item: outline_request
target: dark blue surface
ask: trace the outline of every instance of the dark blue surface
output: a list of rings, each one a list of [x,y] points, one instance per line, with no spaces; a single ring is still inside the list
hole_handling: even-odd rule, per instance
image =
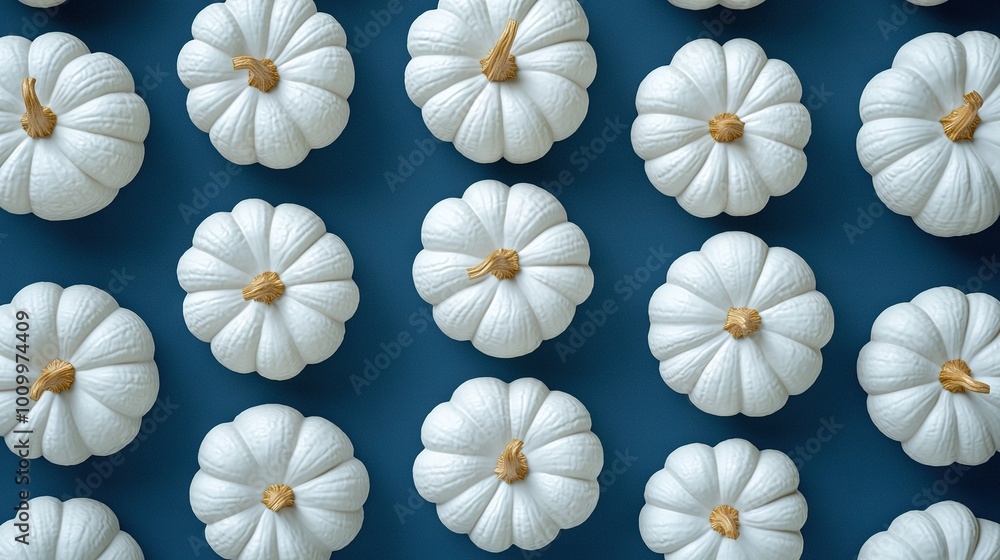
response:
[[[475,165],[446,144],[434,143],[403,88],[407,28],[434,0],[317,0],[348,29],[358,75],[344,136],[291,171],[229,165],[186,117],[186,90],[176,77],[176,54],[190,36],[190,22],[207,1],[72,0],[58,9],[34,10],[12,0],[1,0],[0,33],[34,37],[49,30],[74,33],[94,50],[110,52],[128,64],[153,117],[145,162],[137,179],[105,210],[84,219],[54,224],[29,216],[0,215],[0,302],[31,282],[88,283],[105,289],[146,321],[155,337],[162,399],[146,420],[138,440],[112,463],[100,457],[70,468],[32,462],[33,495],[91,496],[111,506],[151,560],[215,558],[188,503],[188,485],[197,468],[196,451],[206,431],[253,405],[277,401],[329,419],[348,432],[372,479],[360,536],[335,558],[656,558],[641,541],[636,525],[646,481],[676,446],[739,437],[789,453],[799,465],[810,512],[804,531],[806,559],[851,559],[868,537],[904,511],[944,499],[961,500],[980,516],[1000,521],[1000,458],[978,467],[930,468],[915,463],[871,424],[855,371],[855,360],[879,311],[938,284],[999,295],[998,226],[966,239],[939,239],[919,231],[910,219],[885,212],[855,154],[859,93],[904,42],[925,32],[1000,31],[1000,2],[955,0],[934,8],[916,8],[901,0],[769,1],[746,12],[680,10],[663,0],[585,1],[599,64],[588,117],[576,134],[530,165]],[[730,228],[751,231],[773,246],[788,246],[808,260],[836,313],[836,327],[818,383],[770,417],[716,417],[701,412],[662,382],[646,342],[648,300],[672,259]],[[492,555],[444,528],[433,509],[414,492],[410,467],[421,446],[418,431],[426,414],[464,380],[486,374],[509,380],[530,375],[578,397],[589,409],[606,455],[600,503],[585,525],[562,533],[546,551]],[[699,37],[752,39],[797,70],[814,123],[803,184],[753,217],[697,219],[649,185],[628,138],[638,83],[687,41]],[[317,212],[353,252],[362,302],[338,353],[290,381],[274,382],[225,370],[184,326],[175,266],[201,219],[249,197],[302,204]],[[554,191],[590,240],[596,288],[579,310],[571,331],[518,360],[495,360],[446,337],[420,314],[430,310],[413,289],[410,271],[424,214],[434,203],[483,178],[537,183]],[[5,520],[15,501],[15,456],[0,452],[0,502]],[[391,187],[385,178],[411,156],[415,164],[407,179]],[[388,366],[357,391],[350,378],[363,378],[367,360]],[[586,321],[603,308],[615,310],[597,328]],[[393,346],[402,332],[413,340],[408,347]],[[200,207],[195,216],[185,216],[180,205]],[[398,1],[398,14],[383,11]]]

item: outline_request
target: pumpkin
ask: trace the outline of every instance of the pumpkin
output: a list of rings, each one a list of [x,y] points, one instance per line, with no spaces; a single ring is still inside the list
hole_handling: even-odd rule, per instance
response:
[[[137,435],[143,415],[151,409],[159,389],[158,369],[154,361],[154,344],[149,329],[135,313],[120,307],[112,296],[92,286],[76,285],[64,289],[55,284],[40,282],[25,287],[16,294],[10,303],[0,306],[0,332],[9,334],[0,338],[0,411],[0,429],[12,453],[31,459],[42,457],[58,465],[75,465],[94,455],[112,455],[125,447]]]
[[[682,46],[667,66],[662,66],[649,73],[640,84],[636,99],[638,115],[631,130],[633,149],[644,160],[647,177],[659,191],[676,199],[687,212],[699,217],[711,217],[723,212],[740,217],[761,211],[771,196],[785,195],[797,186],[805,174],[807,163],[803,149],[811,136],[811,120],[808,112],[800,102],[802,90],[798,77],[789,65],[781,60],[769,59],[759,45],[747,39],[735,39],[721,45],[709,39],[699,39]]]
[[[440,0],[437,8],[419,15],[408,32],[407,47],[412,58],[405,69],[405,87],[410,98],[422,111],[422,117],[431,133],[441,141],[452,142],[459,153],[476,162],[489,163],[503,158],[514,163],[526,163],[543,157],[555,142],[567,138],[577,130],[587,114],[589,102],[587,89],[595,77],[597,65],[594,51],[587,41],[590,26],[578,0],[535,0],[513,1],[469,0]]]
[[[355,72],[344,29],[332,16],[318,11],[312,0],[228,0],[223,3],[210,4],[197,15],[192,26],[193,39],[182,48],[177,63],[179,78],[190,91],[187,98],[187,109],[193,123],[202,131],[208,132],[212,143],[224,158],[238,164],[260,163],[269,168],[290,168],[302,162],[310,151],[330,145],[345,129],[349,116],[348,98],[354,88]]]
[[[19,0],[24,4],[34,7],[43,8],[53,7],[62,4],[67,0]]]
[[[660,363],[659,372],[671,389],[687,395],[696,407],[712,414],[726,416],[741,413],[750,416],[767,416],[783,406],[790,395],[801,394],[818,378],[822,364],[821,348],[829,342],[834,328],[833,310],[825,295],[817,291],[813,271],[801,257],[786,248],[769,248],[760,238],[745,232],[725,232],[712,237],[697,251],[680,256],[668,269],[666,282],[653,293],[649,305],[650,328],[648,338],[650,350]]]
[[[867,406],[873,422],[887,437],[900,442],[907,455],[924,465],[943,466],[956,462],[968,465],[982,464],[996,453],[1000,444],[1000,397],[993,389],[1000,386],[1000,338],[1000,303],[992,296],[981,293],[965,294],[951,287],[938,287],[924,291],[910,302],[893,305],[880,314],[872,327],[871,340],[861,350],[857,364],[858,379],[868,395]]]
[[[910,2],[919,6],[933,6],[943,4],[946,0],[907,0]]]
[[[454,532],[468,535],[476,546],[491,552],[503,551],[513,545],[526,550],[536,550],[552,543],[560,530],[578,526],[588,518],[596,506],[600,492],[597,478],[603,466],[603,451],[599,439],[591,431],[591,418],[585,407],[575,397],[559,391],[550,391],[541,381],[531,378],[518,379],[509,384],[495,378],[477,378],[465,382],[456,389],[450,400],[435,407],[426,418],[421,429],[422,450],[414,462],[413,475],[417,492],[425,499],[437,505],[437,513],[443,524]]]
[[[273,560],[329,559],[331,552],[347,546],[359,532],[363,521],[362,507],[369,493],[369,477],[363,464],[355,458],[352,443],[340,428],[322,417],[305,417],[292,407],[276,404],[264,404],[245,410],[231,422],[218,425],[205,436],[198,453],[199,469],[190,485],[190,502],[194,513],[206,526],[206,540],[217,554],[231,560],[266,558]]]
[[[124,63],[109,54],[91,53],[83,42],[70,34],[54,32],[41,35],[33,41],[17,36],[0,37],[0,58],[6,62],[0,73],[0,209],[16,214],[32,213],[46,220],[67,220],[89,215],[107,206],[138,173],[144,157],[143,142],[149,130],[149,113],[143,100],[135,94],[133,78]]]
[[[667,458],[663,469],[653,474],[645,488],[645,504],[638,515],[641,538],[652,551],[663,554],[666,560],[733,560],[744,559],[793,560],[800,558],[804,546],[800,530],[807,518],[807,502],[798,489],[799,475],[792,460],[783,453],[773,450],[760,450],[744,439],[729,439],[713,447],[698,442],[675,449]]]
[[[711,8],[720,5],[725,8],[742,10],[750,8],[760,4],[765,0],[669,0],[671,4],[686,9],[699,10]]]
[[[509,187],[497,181],[485,180],[471,185],[460,198],[450,198],[437,203],[426,216],[421,229],[422,248],[413,265],[413,279],[419,295],[433,306],[433,319],[445,334],[456,340],[470,340],[477,349],[493,357],[514,357],[532,352],[543,341],[557,336],[569,326],[577,308],[591,293],[594,280],[589,265],[589,243],[579,227],[567,221],[566,211],[553,195],[534,185],[522,183]]]
[[[359,291],[352,278],[353,260],[348,248],[338,236],[327,232],[322,219],[306,208],[293,204],[282,204],[275,208],[260,199],[249,199],[238,203],[232,212],[220,212],[207,217],[194,232],[193,246],[180,257],[177,273],[180,284],[187,293],[183,307],[184,319],[190,331],[200,340],[211,343],[212,353],[223,366],[240,373],[257,371],[267,379],[281,380],[296,376],[305,366],[326,360],[338,349],[344,338],[346,321],[353,316],[359,303]]]
[[[859,102],[863,125],[857,137],[857,151],[862,165],[872,175],[876,194],[894,212],[911,217],[922,230],[937,236],[955,236],[976,233],[993,224],[1000,215],[1000,104],[997,91],[1000,78],[1000,38],[986,32],[972,31],[955,37],[942,33],[931,33],[920,36],[903,45],[896,55],[891,68],[875,76],[866,87]]]
[[[921,558],[940,560],[991,560],[1000,557],[1000,525],[990,520],[979,519],[963,504],[951,500],[933,504],[923,511],[909,511],[896,518],[887,529],[870,537],[863,545],[857,560],[907,560]]]
[[[118,519],[111,509],[101,502],[86,498],[76,498],[61,502],[53,497],[43,496],[19,504],[14,518],[0,525],[0,557],[9,560],[50,560],[68,558],[75,560],[143,560],[144,556],[138,544],[128,533],[121,531]],[[27,531],[21,531],[15,524],[26,522],[18,517],[22,510],[28,512]],[[23,542],[14,540],[19,537],[25,538]]]

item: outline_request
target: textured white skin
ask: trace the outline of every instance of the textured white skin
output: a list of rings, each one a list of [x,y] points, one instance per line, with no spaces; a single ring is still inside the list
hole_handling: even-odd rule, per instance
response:
[[[353,258],[340,237],[327,232],[323,221],[309,209],[293,204],[282,204],[275,208],[260,199],[249,199],[238,203],[231,213],[221,212],[209,216],[195,231],[192,247],[181,256],[177,271],[180,286],[188,293],[184,301],[184,317],[189,330],[202,341],[211,342],[212,353],[225,367],[240,373],[258,372],[266,378],[280,380],[296,376],[305,366],[326,360],[338,349],[344,338],[346,321],[353,316],[359,303],[359,291],[352,278]],[[285,293],[269,304],[243,299],[242,291],[257,275],[267,271],[276,272],[286,288]]]
[[[930,466],[944,466],[957,462],[968,465],[978,465],[990,459],[1000,447],[1000,302],[988,294],[976,293],[966,295],[952,287],[938,287],[924,291],[910,302],[893,305],[881,313],[872,327],[871,341],[862,348],[857,364],[859,382],[868,394],[867,407],[873,422],[887,437],[902,442],[903,450],[916,461]],[[991,393],[953,393],[944,389],[938,378],[943,364],[954,359],[963,359],[970,368],[972,378],[990,385]]]
[[[707,9],[719,5],[726,8],[743,10],[754,7],[762,3],[765,0],[669,0],[671,4],[682,8],[696,10]]]
[[[206,540],[217,554],[229,560],[329,560],[331,552],[347,546],[360,531],[364,517],[362,508],[370,489],[368,473],[363,464],[355,458],[352,443],[340,428],[322,417],[305,417],[293,408],[277,404],[265,404],[248,409],[237,416],[233,422],[218,425],[207,434],[200,447],[198,457],[200,469],[193,478],[190,489],[191,507],[197,518],[206,524]],[[284,484],[294,491],[294,505],[274,513],[261,502],[265,488],[275,484]]]
[[[19,0],[24,4],[34,7],[43,8],[51,7],[59,5],[65,2],[67,0]]]
[[[93,53],[75,36],[54,32],[41,35],[33,41],[17,36],[0,37],[0,57],[5,63],[0,72],[0,208],[15,214],[33,213],[46,220],[69,220],[92,214],[110,204],[121,188],[131,182],[140,169],[144,156],[143,142],[149,130],[149,113],[143,100],[135,94],[133,78],[123,62],[106,53]],[[58,119],[52,135],[45,138],[31,138],[20,125],[25,109],[21,88],[24,77],[36,78],[35,91],[42,105],[51,109]]]
[[[310,151],[330,145],[346,127],[349,116],[348,98],[354,87],[355,73],[345,31],[331,15],[318,12],[313,0],[229,0],[209,5],[198,14],[192,26],[193,39],[182,48],[178,58],[178,77],[190,90],[186,105],[192,122],[201,130],[209,133],[211,142],[226,159],[238,164],[260,163],[271,168],[290,168],[302,162]],[[269,58],[277,65],[279,83],[266,93],[247,84],[247,70],[233,70],[232,57],[249,56],[259,59]]]
[[[539,159],[547,153],[555,141],[563,140],[576,131],[587,114],[589,98],[586,90],[594,79],[597,69],[596,54],[587,41],[589,26],[585,13],[577,0],[440,0],[438,8],[421,14],[410,27],[406,46],[412,58],[405,70],[405,86],[410,99],[421,109],[424,122],[436,138],[453,143],[462,155],[479,163],[490,163],[503,158],[514,163],[525,163]],[[483,73],[480,64],[499,38],[509,17],[520,22],[511,51],[518,68],[516,78],[500,82],[490,82]]]
[[[745,439],[729,439],[712,448],[699,442],[679,447],[667,457],[664,467],[650,478],[645,489],[645,504],[639,514],[640,534],[648,547],[668,560],[741,560],[745,559],[794,560],[800,558],[804,546],[800,530],[807,518],[807,502],[798,490],[799,476],[792,460],[776,450],[759,450]],[[709,517],[713,509],[721,505],[728,505],[738,510],[740,535],[734,541],[710,528]]]
[[[110,508],[100,502],[86,498],[76,498],[62,502],[52,497],[44,496],[29,500],[30,522],[29,545],[26,546],[13,540],[20,532],[14,525],[14,518],[0,525],[0,556],[6,560],[143,560],[144,556],[139,546],[129,534],[120,530],[119,521]]]
[[[725,232],[712,237],[698,251],[682,255],[668,269],[666,282],[653,293],[649,306],[650,328],[648,339],[651,351],[660,362],[659,370],[664,381],[675,391],[689,395],[691,402],[703,411],[722,416],[742,413],[748,416],[764,416],[779,410],[791,395],[801,394],[815,382],[822,368],[821,348],[829,342],[834,328],[833,310],[827,298],[815,289],[815,277],[807,262],[786,248],[769,248],[760,238],[744,232]],[[745,307],[757,310],[761,318],[759,331],[737,340],[723,328],[730,307]]]
[[[532,352],[545,340],[558,336],[570,325],[578,305],[590,295],[594,280],[589,264],[590,250],[586,237],[578,226],[567,221],[565,209],[549,192],[524,182],[509,187],[497,181],[485,180],[471,185],[461,197],[442,200],[430,210],[422,224],[421,237],[424,249],[417,255],[413,267],[414,282],[419,295],[432,306],[435,322],[447,336],[457,340],[470,340],[478,350],[493,357],[516,357]],[[499,248],[512,249],[518,253],[520,270],[514,278],[500,280],[490,274],[473,280],[468,279],[467,268],[474,267]]]
[[[933,6],[942,4],[948,0],[907,0],[912,3],[921,6]]]
[[[81,463],[92,455],[108,456],[124,448],[138,433],[142,417],[154,404],[159,388],[158,370],[154,360],[154,343],[149,329],[135,313],[119,306],[112,296],[92,286],[78,285],[64,289],[55,284],[40,282],[25,287],[16,294],[10,303],[0,306],[0,332],[12,333],[0,341],[0,433],[4,433],[7,445],[16,455],[19,435],[12,430],[32,430],[28,458],[42,457],[57,465],[72,465]],[[29,368],[26,374],[31,384],[40,376],[42,368],[57,358],[68,362],[75,367],[75,380],[71,388],[60,393],[45,391],[37,402],[29,399],[28,421],[22,424],[15,419],[18,379],[16,354],[27,355]],[[16,346],[23,343],[15,338],[18,311],[28,312],[28,354],[17,351]]]
[[[465,382],[457,388],[450,400],[435,407],[423,422],[421,439],[425,448],[416,458],[413,468],[414,482],[419,495],[437,505],[437,512],[443,524],[452,531],[469,535],[475,545],[490,552],[500,552],[514,545],[525,550],[536,550],[552,542],[560,530],[577,526],[588,518],[596,506],[600,492],[597,478],[603,467],[603,450],[599,439],[591,431],[591,418],[585,407],[575,397],[559,391],[549,391],[543,383],[533,378],[521,378],[509,384],[494,378],[477,378]],[[522,440],[529,471],[524,479],[508,484],[498,478],[494,471],[499,455],[513,438]]]
[[[1000,525],[990,520],[979,519],[963,504],[951,500],[932,504],[925,511],[911,510],[897,517],[886,531],[875,534],[866,541],[859,554],[858,560],[1000,560]]]
[[[1000,95],[996,92],[1000,81],[1000,39],[989,33],[974,31],[955,37],[939,32],[921,35],[902,46],[895,57],[891,68],[876,75],[865,88],[860,101],[860,114],[864,123],[857,137],[857,150],[861,163],[872,176],[875,189],[880,199],[894,212],[911,217],[922,230],[937,236],[955,236],[975,233],[992,225],[1000,215]],[[972,140],[950,141],[939,120],[964,103],[962,96],[974,90],[981,94],[985,102],[979,113],[981,120]]]
[[[698,39],[683,46],[674,56],[670,64],[653,70],[640,84],[636,99],[638,116],[633,125],[631,134],[634,151],[644,160],[647,177],[660,192],[676,198],[684,210],[698,217],[711,217],[723,212],[741,217],[761,211],[771,196],[785,195],[797,186],[806,172],[807,162],[803,149],[811,136],[811,121],[808,111],[800,102],[802,91],[798,77],[788,64],[776,59],[769,59],[759,45],[747,39],[735,39],[721,45],[709,39]],[[743,136],[731,142],[718,142],[710,136],[709,122],[717,115],[728,112],[737,115],[745,124]]]

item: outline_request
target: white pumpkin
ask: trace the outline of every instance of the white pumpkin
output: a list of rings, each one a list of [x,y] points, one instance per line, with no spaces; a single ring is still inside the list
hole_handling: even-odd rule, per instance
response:
[[[789,65],[781,60],[769,59],[759,45],[747,39],[735,39],[721,45],[709,39],[698,39],[683,46],[674,56],[669,65],[654,69],[640,84],[636,100],[638,114],[631,131],[633,149],[644,160],[647,177],[660,192],[676,198],[683,209],[698,217],[712,217],[722,212],[739,216],[754,214],[762,209],[771,196],[785,195],[797,186],[805,174],[807,163],[803,149],[811,136],[811,121],[808,111],[800,102],[802,90],[798,77]]]
[[[306,208],[293,204],[282,204],[276,208],[259,199],[248,199],[238,203],[231,213],[220,212],[207,217],[194,232],[193,246],[180,257],[177,273],[180,284],[187,293],[183,308],[184,319],[190,331],[200,340],[211,343],[212,352],[222,365],[241,374],[257,371],[266,378],[280,380],[296,376],[305,366],[326,360],[338,349],[344,338],[346,321],[353,316],[359,303],[359,290],[352,279],[353,259],[347,247],[339,237],[327,231],[322,219]]]
[[[207,434],[200,447],[198,456],[199,468],[190,485],[190,501],[194,514],[206,525],[206,540],[217,554],[229,560],[329,560],[331,552],[347,546],[359,532],[363,521],[363,505],[369,493],[369,477],[363,464],[355,458],[351,441],[336,425],[321,417],[305,417],[292,407],[275,404],[265,404],[245,410],[232,422],[218,425]]]
[[[725,8],[742,10],[754,7],[762,3],[765,0],[669,0],[671,4],[686,9],[699,10],[711,8],[717,6],[721,6]]]
[[[271,168],[290,168],[302,162],[311,150],[328,146],[342,133],[349,119],[348,99],[354,88],[355,74],[345,31],[331,15],[318,12],[313,0],[227,0],[223,3],[210,4],[197,15],[192,26],[193,39],[182,48],[177,61],[179,79],[191,90],[186,101],[190,118],[199,129],[209,133],[211,142],[226,159],[238,164],[260,163]]]
[[[697,442],[675,449],[667,458],[663,469],[652,475],[645,488],[645,503],[639,515],[639,528],[643,541],[652,551],[663,554],[666,560],[741,560],[745,559],[792,560],[800,558],[804,546],[800,530],[807,518],[807,502],[798,490],[799,476],[792,460],[783,453],[773,450],[760,450],[744,439],[729,439],[711,447]]]
[[[592,292],[594,278],[588,264],[590,255],[589,244],[581,229],[568,221],[565,210],[555,197],[543,189],[524,182],[509,187],[497,181],[485,180],[471,185],[460,198],[445,199],[434,206],[424,220],[421,232],[423,250],[417,255],[413,267],[414,282],[419,295],[433,306],[433,319],[445,334],[456,340],[470,340],[477,349],[493,357],[514,357],[532,352],[545,340],[556,337],[570,325],[576,309]]]
[[[138,173],[144,157],[143,142],[149,130],[149,113],[143,100],[135,94],[133,78],[124,64],[107,53],[91,53],[83,42],[69,34],[54,32],[41,35],[33,41],[17,36],[0,37],[0,59],[5,63],[0,72],[0,208],[15,214],[33,213],[46,220],[67,220],[89,215],[107,206]]]
[[[574,397],[559,391],[551,391],[538,379],[524,378],[508,384],[493,378],[477,378],[465,382],[456,389],[450,400],[435,407],[425,420],[421,429],[421,439],[425,448],[416,458],[413,468],[414,482],[418,493],[425,499],[437,505],[438,516],[447,528],[457,533],[468,534],[475,545],[487,551],[500,552],[513,545],[526,550],[535,550],[552,543],[560,530],[581,525],[596,507],[600,492],[597,478],[603,467],[603,451],[599,439],[591,431],[591,418],[585,407]]]
[[[27,545],[14,539],[26,534],[14,525],[26,522],[17,515],[0,526],[0,556],[6,560],[60,560],[67,557],[76,560],[143,560],[144,556],[138,544],[128,533],[121,531],[118,519],[111,509],[102,503],[88,498],[77,498],[61,502],[53,497],[43,496],[27,501]]]
[[[1000,215],[1000,94],[1000,38],[987,32],[973,31],[955,37],[942,33],[929,33],[913,39],[900,48],[890,69],[875,76],[868,84],[861,97],[860,112],[863,124],[857,138],[857,151],[862,165],[872,176],[877,196],[894,212],[911,217],[921,229],[936,236],[955,236],[976,233],[992,225]]]
[[[887,530],[874,535],[867,540],[861,550],[857,560],[911,560],[916,559],[951,560],[995,560],[1000,557],[1000,525],[990,520],[979,519],[963,504],[952,501],[934,503],[924,511],[912,510],[901,515],[894,520]]]
[[[868,395],[867,406],[873,422],[887,437],[902,442],[903,449],[911,458],[925,465],[944,466],[956,462],[968,465],[982,464],[1000,449],[1000,395],[994,389],[1000,387],[1000,303],[993,296],[981,293],[965,294],[951,287],[938,287],[924,291],[910,302],[893,305],[881,313],[872,327],[871,340],[861,350],[857,363],[858,379]]]
[[[0,306],[0,332],[8,334],[0,338],[0,429],[12,453],[32,459],[42,457],[58,465],[77,465],[93,455],[107,456],[120,451],[137,435],[143,415],[151,409],[159,389],[158,369],[154,361],[154,344],[149,329],[135,313],[120,307],[112,296],[92,286],[78,285],[64,289],[55,284],[40,282],[25,287],[16,294],[10,303]]]
[[[516,164],[534,161],[545,155],[555,141],[563,140],[577,130],[587,114],[589,103],[587,89],[595,77],[597,66],[595,52],[587,41],[590,26],[578,0],[439,0],[438,8],[421,14],[411,26],[406,44],[412,59],[405,69],[405,87],[410,98],[422,111],[423,119],[431,133],[442,141],[453,142],[458,152],[478,163],[489,163],[503,158]]]
[[[57,6],[65,2],[67,0],[20,0],[22,3],[32,7],[45,8]]]
[[[801,394],[815,382],[822,368],[821,348],[829,342],[834,328],[834,315],[828,299],[816,289],[815,276],[806,262],[793,251],[780,247],[770,248],[758,237],[744,232],[725,232],[712,237],[697,251],[680,256],[668,269],[666,282],[653,293],[649,306],[650,328],[648,338],[650,349],[660,363],[659,371],[666,384],[676,391],[688,395],[695,406],[712,414],[725,416],[740,413],[750,416],[765,416],[779,410],[791,395]]]
[[[907,0],[910,2],[919,6],[933,6],[943,4],[946,0]]]

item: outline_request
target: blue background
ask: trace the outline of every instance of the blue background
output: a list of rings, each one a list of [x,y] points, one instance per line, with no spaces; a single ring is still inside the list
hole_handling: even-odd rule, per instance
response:
[[[110,505],[150,559],[215,558],[187,501],[198,447],[206,431],[253,405],[277,401],[332,420],[349,434],[373,482],[362,533],[336,558],[492,558],[462,535],[450,533],[412,488],[411,465],[420,448],[419,429],[426,414],[466,379],[487,374],[509,380],[530,375],[578,397],[589,409],[606,455],[600,503],[585,525],[563,532],[547,550],[529,554],[513,548],[495,558],[656,558],[641,541],[636,525],[645,483],[679,445],[738,437],[789,453],[801,467],[801,490],[811,506],[804,532],[806,559],[853,559],[863,542],[902,512],[948,498],[966,503],[978,516],[1000,520],[1000,459],[974,468],[931,468],[915,463],[872,425],[855,372],[855,359],[878,312],[937,284],[1000,295],[994,262],[999,228],[957,240],[926,235],[908,219],[884,210],[855,154],[859,93],[904,42],[928,31],[1000,30],[1000,2],[954,0],[934,8],[917,8],[901,0],[769,1],[746,12],[684,11],[661,0],[585,1],[599,66],[587,119],[577,132],[535,163],[477,165],[431,137],[403,89],[407,28],[434,0],[400,0],[395,15],[385,10],[390,0],[317,0],[347,28],[358,74],[350,123],[342,137],[292,170],[230,166],[190,122],[185,111],[186,90],[176,76],[176,54],[190,36],[190,22],[207,1],[72,0],[57,9],[39,10],[1,0],[0,34],[74,33],[96,51],[110,52],[128,64],[153,117],[145,162],[139,175],[110,206],[92,217],[52,224],[31,216],[0,215],[0,301],[31,282],[84,283],[104,288],[147,321],[157,345],[162,398],[136,441],[112,463],[97,457],[72,468],[32,462],[33,495],[90,496]],[[672,260],[716,233],[734,229],[751,231],[773,246],[788,246],[809,261],[836,314],[836,327],[818,383],[769,418],[717,417],[702,413],[663,384],[647,345],[647,303]],[[799,187],[752,217],[695,219],[649,185],[628,138],[638,83],[653,68],[667,63],[681,44],[700,36],[723,40],[747,36],[798,71],[813,121],[808,173]],[[303,204],[318,213],[352,250],[362,301],[338,353],[286,383],[230,373],[185,328],[175,266],[202,218],[250,197]],[[572,328],[593,335],[573,341],[567,332],[527,357],[496,360],[448,338],[420,317],[430,309],[414,291],[410,271],[423,217],[433,204],[484,178],[543,184],[555,193],[589,238],[596,281],[593,294],[579,309]],[[0,503],[5,513],[15,504],[15,456],[0,452]],[[399,171],[401,157],[415,162],[409,177],[390,187],[385,174]],[[614,310],[596,330],[584,323],[606,305]],[[359,387],[367,359],[385,366]],[[392,346],[406,332],[413,344]],[[186,216],[181,204],[200,208]]]

